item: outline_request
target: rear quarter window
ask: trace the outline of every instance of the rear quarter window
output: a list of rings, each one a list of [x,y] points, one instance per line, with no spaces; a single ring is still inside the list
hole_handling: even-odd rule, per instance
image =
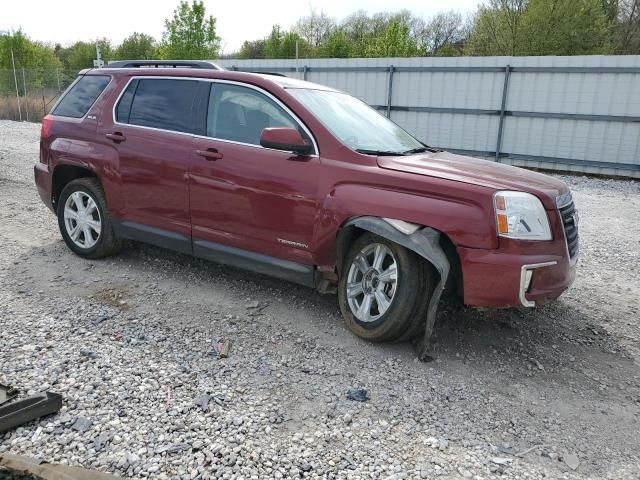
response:
[[[53,115],[76,118],[81,118],[87,113],[96,100],[106,87],[110,81],[110,76],[87,75],[79,78],[71,87],[56,106],[52,112]]]

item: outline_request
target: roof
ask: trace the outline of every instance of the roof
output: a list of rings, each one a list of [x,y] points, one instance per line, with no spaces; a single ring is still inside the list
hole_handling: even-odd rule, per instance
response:
[[[224,79],[234,81],[239,81],[261,85],[267,83],[287,89],[308,89],[330,91],[339,91],[330,87],[319,84],[277,74],[271,74],[264,72],[245,72],[225,70],[209,62],[185,62],[183,66],[177,61],[148,61],[142,62],[120,61],[110,63],[105,68],[83,70],[80,74],[98,74],[102,73],[119,74],[130,76],[163,76]]]

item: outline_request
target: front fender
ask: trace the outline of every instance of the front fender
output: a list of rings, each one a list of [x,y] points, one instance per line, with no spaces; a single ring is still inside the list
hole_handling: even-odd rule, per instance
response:
[[[320,266],[320,271],[332,271],[337,262],[336,234],[351,218],[362,217],[390,218],[421,225],[428,226],[444,234],[456,246],[485,249],[494,249],[498,247],[491,201],[481,201],[487,194],[485,190],[474,186],[453,191],[442,187],[429,192],[418,192],[400,191],[362,184],[341,184],[334,187],[323,199],[320,204],[314,244],[316,245],[316,264]]]

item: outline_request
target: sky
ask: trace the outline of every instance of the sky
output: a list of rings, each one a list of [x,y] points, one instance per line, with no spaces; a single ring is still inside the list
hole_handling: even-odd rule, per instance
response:
[[[0,8],[0,31],[21,28],[32,39],[68,46],[76,41],[107,37],[116,45],[134,31],[150,34],[157,39],[161,38],[165,19],[171,16],[179,0],[101,0],[2,0]],[[279,24],[286,29],[290,28],[298,18],[309,14],[311,7],[339,20],[360,9],[373,13],[380,11],[393,11],[407,9],[419,16],[428,17],[441,11],[456,10],[463,14],[473,13],[480,0],[360,0],[325,0],[313,2],[302,0],[251,1],[233,0],[204,0],[207,12],[217,18],[218,34],[221,38],[222,53],[229,53],[238,50],[244,40],[253,40],[267,37],[273,24]]]

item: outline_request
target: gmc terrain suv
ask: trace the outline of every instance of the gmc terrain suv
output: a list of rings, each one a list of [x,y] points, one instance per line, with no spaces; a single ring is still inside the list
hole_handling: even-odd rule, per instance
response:
[[[328,292],[337,290],[340,309],[349,328],[358,336],[375,341],[403,340],[421,333],[420,351],[423,358],[427,353],[438,301],[445,290],[467,305],[486,307],[530,307],[556,299],[573,282],[578,251],[578,216],[568,187],[556,178],[506,165],[465,157],[430,148],[359,100],[335,89],[278,75],[227,71],[207,62],[125,61],[109,64],[109,68],[84,70],[42,122],[40,160],[35,167],[35,179],[41,198],[57,216],[62,237],[72,251],[84,258],[102,258],[117,251],[123,239],[132,239],[266,274]]]

